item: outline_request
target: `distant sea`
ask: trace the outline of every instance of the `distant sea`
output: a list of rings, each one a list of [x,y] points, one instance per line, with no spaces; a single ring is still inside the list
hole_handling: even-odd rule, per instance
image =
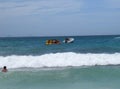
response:
[[[0,72],[0,89],[119,89],[120,87],[120,35],[112,35],[108,36],[67,36],[75,39],[73,43],[69,43],[67,44],[62,41],[66,38],[66,36],[46,37],[0,37],[0,68],[1,70],[3,66],[7,66],[9,72],[5,73]],[[49,39],[56,39],[60,41],[60,44],[46,45],[45,42]]]

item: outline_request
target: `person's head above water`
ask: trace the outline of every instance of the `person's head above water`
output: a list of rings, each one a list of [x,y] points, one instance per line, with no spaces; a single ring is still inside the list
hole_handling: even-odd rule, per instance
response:
[[[5,69],[6,69],[6,66],[2,67]]]

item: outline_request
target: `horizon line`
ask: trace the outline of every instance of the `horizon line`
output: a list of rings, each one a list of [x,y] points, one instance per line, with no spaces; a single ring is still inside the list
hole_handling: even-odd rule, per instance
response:
[[[55,36],[57,35],[51,36],[53,35],[49,36],[51,35],[47,36],[0,36],[0,38],[6,38],[11,37],[12,38],[17,37],[21,38],[24,37],[28,38],[26,37],[66,37],[79,36],[119,36],[120,34],[103,34],[105,35],[99,34],[101,35],[61,35]]]

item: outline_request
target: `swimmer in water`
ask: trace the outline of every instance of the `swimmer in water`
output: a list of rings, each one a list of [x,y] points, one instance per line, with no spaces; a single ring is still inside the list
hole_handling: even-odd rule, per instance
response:
[[[6,66],[4,66],[2,70],[2,72],[7,72],[8,71]]]

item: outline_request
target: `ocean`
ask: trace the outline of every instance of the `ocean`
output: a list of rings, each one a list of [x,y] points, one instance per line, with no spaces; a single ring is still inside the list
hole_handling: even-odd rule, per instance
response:
[[[67,37],[74,38],[75,39],[73,43],[64,43],[63,41],[66,37],[67,36],[42,37],[0,37],[0,69],[1,71],[3,66],[7,66],[8,70],[6,73],[0,72],[0,89],[119,89],[120,87],[120,35],[111,35],[107,36],[103,35],[105,36],[69,36]],[[45,41],[49,39],[56,39],[60,41],[60,44],[45,45]]]

